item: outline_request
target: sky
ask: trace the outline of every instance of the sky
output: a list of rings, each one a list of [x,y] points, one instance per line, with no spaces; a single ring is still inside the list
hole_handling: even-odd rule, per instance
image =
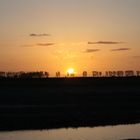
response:
[[[54,76],[56,71],[60,71],[62,75],[66,74],[67,69],[72,68],[74,69],[76,74],[79,75],[84,71],[90,73],[95,70],[99,71],[116,70],[140,70],[140,0],[0,0],[0,71],[48,71],[52,77]]]

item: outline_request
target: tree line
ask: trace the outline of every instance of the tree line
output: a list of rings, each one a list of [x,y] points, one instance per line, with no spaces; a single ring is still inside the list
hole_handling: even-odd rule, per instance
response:
[[[5,72],[1,71],[0,74],[1,79],[2,77],[5,78],[48,78],[50,77],[49,72],[44,71],[30,72]],[[93,72],[89,74],[92,74],[92,77],[125,77],[140,76],[140,71],[126,70],[128,71],[105,71],[105,73],[104,73],[100,71],[91,71]],[[82,77],[88,77],[88,73],[87,71],[83,71],[81,78]],[[55,75],[55,77],[60,78],[58,77],[62,77],[60,72],[58,70]],[[64,77],[75,77],[75,75],[73,74],[68,74]]]

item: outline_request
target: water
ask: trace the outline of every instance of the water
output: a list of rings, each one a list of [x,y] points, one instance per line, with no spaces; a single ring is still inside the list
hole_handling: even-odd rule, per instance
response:
[[[63,129],[45,130],[40,131],[35,130],[29,131],[20,131],[4,132],[0,132],[0,140],[116,140],[132,138],[138,139],[139,138],[140,140],[140,124],[136,124],[132,125],[123,125],[111,126],[101,127],[97,127],[89,128],[91,127],[79,128],[73,128]]]

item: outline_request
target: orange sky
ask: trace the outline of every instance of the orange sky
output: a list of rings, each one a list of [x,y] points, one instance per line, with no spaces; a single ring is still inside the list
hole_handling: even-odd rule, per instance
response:
[[[138,0],[72,0],[13,0],[15,1],[7,0],[0,0],[0,22],[1,20],[0,29],[0,71],[49,71],[50,75],[54,76],[56,71],[61,71],[62,74],[65,74],[68,68],[74,68],[78,76],[85,70],[90,73],[94,70],[99,70],[103,71],[108,70],[124,70],[129,69],[136,70],[140,70],[140,44],[139,40],[140,34],[140,1]]]

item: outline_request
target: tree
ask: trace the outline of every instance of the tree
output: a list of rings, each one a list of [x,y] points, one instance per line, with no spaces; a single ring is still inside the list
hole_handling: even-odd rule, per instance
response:
[[[134,71],[132,70],[127,70],[129,71],[125,71],[125,76],[128,77],[134,76]]]
[[[140,71],[136,71],[136,75],[139,76],[140,76]]]
[[[83,77],[87,77],[87,71],[83,71]]]
[[[56,77],[60,77],[60,72],[58,72],[60,71],[56,72]]]
[[[45,72],[45,77],[48,78],[49,77],[49,73],[47,72]]]

